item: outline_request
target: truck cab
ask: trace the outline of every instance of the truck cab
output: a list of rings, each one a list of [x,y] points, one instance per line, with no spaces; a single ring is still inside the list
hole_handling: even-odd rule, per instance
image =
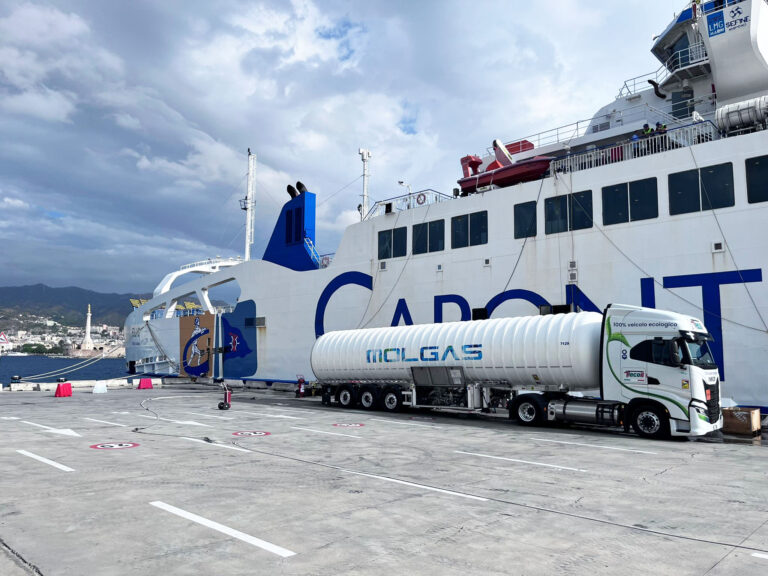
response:
[[[620,400],[626,407],[624,411],[625,419],[641,436],[652,437],[702,435],[722,428],[719,372],[708,345],[712,339],[700,320],[673,312],[622,305],[611,305],[605,310],[602,339],[601,394],[604,399]]]

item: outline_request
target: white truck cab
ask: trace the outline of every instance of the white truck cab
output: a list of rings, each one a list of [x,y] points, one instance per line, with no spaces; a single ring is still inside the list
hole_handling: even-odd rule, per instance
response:
[[[601,368],[601,397],[619,400],[628,406],[625,413],[632,415],[629,421],[638,434],[651,437],[670,435],[683,436],[699,436],[722,428],[723,423],[720,408],[720,382],[718,369],[707,343],[712,339],[701,321],[692,317],[668,311],[622,305],[611,305],[605,310],[602,340],[603,358]]]

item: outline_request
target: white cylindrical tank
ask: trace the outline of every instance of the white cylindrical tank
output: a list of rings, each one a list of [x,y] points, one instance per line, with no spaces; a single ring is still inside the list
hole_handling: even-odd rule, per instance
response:
[[[319,381],[335,382],[348,381],[389,382],[411,380],[411,367],[462,366],[468,382],[506,382],[512,385],[530,386],[533,390],[538,386],[562,386],[571,390],[592,389],[598,387],[601,330],[603,315],[591,312],[575,313],[368,329],[328,332],[316,341],[311,354],[312,370]]]

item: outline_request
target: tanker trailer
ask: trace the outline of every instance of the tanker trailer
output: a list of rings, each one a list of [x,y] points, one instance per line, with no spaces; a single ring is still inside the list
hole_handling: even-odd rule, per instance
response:
[[[722,428],[719,372],[707,343],[711,338],[701,320],[673,312],[611,303],[602,314],[589,312],[327,332],[316,341],[311,354],[312,369],[323,390],[323,401],[329,405],[334,398],[339,406],[395,411],[405,407],[450,408],[454,410],[487,411],[506,406],[511,417],[523,425],[542,425],[552,421],[632,428],[643,437],[698,436]]]

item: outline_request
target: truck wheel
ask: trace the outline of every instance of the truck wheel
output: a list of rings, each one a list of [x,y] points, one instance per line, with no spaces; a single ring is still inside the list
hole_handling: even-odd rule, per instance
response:
[[[362,389],[360,395],[359,400],[362,407],[367,410],[374,410],[376,407],[376,392],[374,388],[370,387],[366,387]]]
[[[399,411],[402,406],[402,397],[399,389],[389,388],[384,391],[382,402],[385,411],[392,412]]]
[[[540,425],[543,421],[545,409],[541,398],[537,395],[527,394],[519,397],[514,403],[514,412],[517,417],[519,423],[526,426],[533,426]]]
[[[343,407],[346,408],[350,408],[354,406],[355,402],[353,393],[351,388],[347,386],[342,386],[337,393],[336,401]]]
[[[669,437],[670,433],[669,421],[667,416],[661,408],[651,405],[643,405],[635,408],[632,415],[632,427],[639,436],[652,439],[664,439]]]

